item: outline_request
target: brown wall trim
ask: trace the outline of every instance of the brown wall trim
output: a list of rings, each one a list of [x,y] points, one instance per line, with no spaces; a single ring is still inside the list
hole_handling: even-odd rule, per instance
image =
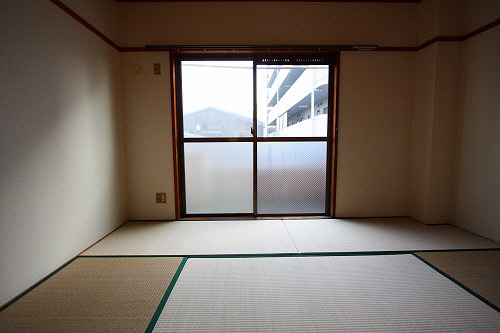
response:
[[[109,235],[117,230],[123,226],[128,221],[124,222],[114,229],[95,242],[85,249],[79,253],[78,252],[77,257],[81,255],[85,252],[91,248],[99,242],[103,240],[105,238],[109,236]]]
[[[180,218],[180,199],[179,182],[179,178],[178,163],[179,155],[177,147],[178,143],[178,135],[177,112],[177,105],[176,84],[176,75],[175,56],[175,52],[170,52],[169,56],[170,60],[170,69],[171,101],[172,133],[173,157],[174,184],[175,200],[175,216],[177,220]]]
[[[375,51],[382,51],[399,52],[413,52],[418,51],[418,47],[378,47]]]
[[[434,43],[444,41],[462,41],[464,37],[460,36],[437,36],[420,45],[417,48],[416,46],[416,51],[422,50],[423,49],[434,44]]]
[[[102,33],[89,23],[59,0],[48,0],[58,7],[77,21],[108,44],[118,51],[120,51],[120,47],[116,44],[110,39]]]
[[[171,51],[184,47],[181,45],[172,46],[171,50],[167,48],[161,49],[153,49],[149,47],[120,47],[110,39],[59,0],[48,0],[72,17],[81,24],[115,49],[120,52],[161,52]],[[488,30],[495,27],[500,23],[500,18],[490,23],[462,36],[437,36],[415,47],[385,47],[383,46],[374,48],[373,51],[414,52],[419,51],[437,42],[448,41],[464,41]],[[418,3],[422,0],[384,0],[377,1],[363,0],[352,1],[344,0],[315,0],[318,2],[399,2],[401,3],[408,2]],[[183,2],[195,1],[200,2],[200,0],[115,0],[118,2]],[[339,47],[339,51],[361,51],[351,47],[345,48]],[[306,49],[325,48],[329,46],[318,46],[310,45]],[[255,46],[255,49],[265,50],[270,46]],[[233,0],[214,0],[219,2],[228,1],[235,1]],[[207,45],[206,47],[213,49],[214,46]],[[193,46],[186,45],[189,49],[193,49]],[[235,51],[238,51],[238,47],[235,45]],[[289,0],[277,0],[284,2]],[[200,50],[204,47],[200,45]],[[248,0],[239,0],[243,2]],[[333,50],[324,50],[327,52]],[[215,1],[213,0],[204,0],[207,1]],[[262,1],[269,1],[267,0],[259,0]],[[282,48],[283,46],[278,46]]]
[[[498,26],[496,25],[500,24],[500,19],[498,19],[494,21],[469,33],[463,36],[463,40],[466,40],[475,36],[492,28]]]
[[[427,47],[432,45],[437,42],[461,42],[480,34],[492,28],[496,27],[500,22],[500,18],[494,21],[471,32],[465,35],[459,36],[437,36],[423,43],[416,47],[378,47],[373,51],[397,51],[414,52],[419,51]],[[351,51],[350,49],[346,51]]]
[[[390,216],[345,216],[335,217],[335,219],[379,219],[384,218],[384,219],[388,218],[390,219],[395,218],[393,219],[400,218],[407,218],[414,219],[408,216],[394,216],[388,215]],[[418,220],[417,222],[419,222]]]
[[[330,215],[332,218],[336,218],[336,213],[337,183],[338,147],[338,139],[339,114],[340,76],[340,51],[335,59],[336,63],[334,69],[334,89],[333,112],[333,132],[332,136],[333,142],[333,152],[332,169],[331,199],[331,208]]]
[[[306,2],[306,0],[114,0],[119,3],[136,2],[142,3],[151,2]],[[343,3],[341,2],[368,3],[419,3],[423,0],[314,0],[314,2],[338,2]]]
[[[268,220],[295,219],[306,220],[325,219],[329,219],[332,217],[321,215],[295,216],[291,215],[287,215],[257,216],[255,217],[251,215],[247,216],[236,216],[232,215],[224,217],[226,216],[209,217],[205,216],[201,217],[184,217],[179,219],[179,221],[232,221],[239,220],[243,221],[254,220]]]
[[[500,18],[494,21],[471,32],[465,35],[459,36],[437,36],[418,46],[415,51],[419,51],[437,42],[449,42],[464,41],[475,36],[492,28],[496,27],[500,22]]]
[[[239,44],[237,45],[145,45],[144,49],[136,49],[140,51],[148,50],[155,51],[178,51],[184,54],[205,54],[206,52],[225,54],[229,53],[236,54],[248,54],[263,53],[267,54],[274,53],[280,53],[284,52],[288,54],[301,53],[307,53],[313,51],[316,53],[328,53],[346,50],[375,50],[379,45],[289,45],[247,45]]]
[[[170,50],[157,50],[144,47],[119,47],[119,51],[122,52],[163,52],[167,52]]]

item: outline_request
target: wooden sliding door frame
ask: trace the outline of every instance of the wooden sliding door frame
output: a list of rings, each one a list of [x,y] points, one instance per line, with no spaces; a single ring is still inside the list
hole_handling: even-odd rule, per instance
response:
[[[339,52],[312,50],[305,50],[281,51],[264,50],[242,51],[237,50],[231,51],[170,51],[172,110],[172,130],[174,159],[174,176],[176,219],[202,219],[209,218],[213,219],[238,218],[309,217],[322,218],[335,216],[336,153],[337,149],[336,139],[337,127],[338,99],[338,76]],[[183,127],[183,117],[181,73],[181,62],[190,60],[239,61],[253,61],[253,132],[251,137],[219,138],[184,138]],[[333,111],[328,114],[327,137],[259,137],[257,131],[257,87],[256,70],[258,65],[264,65],[266,58],[273,58],[276,65],[282,64],[278,59],[301,59],[304,65],[325,64],[329,65],[328,88],[328,109]],[[325,213],[281,214],[258,214],[257,199],[257,142],[327,142],[326,165],[326,180]],[[253,213],[203,214],[186,214],[186,205],[184,155],[184,143],[191,142],[253,142]],[[295,65],[298,63],[288,60],[286,64]]]

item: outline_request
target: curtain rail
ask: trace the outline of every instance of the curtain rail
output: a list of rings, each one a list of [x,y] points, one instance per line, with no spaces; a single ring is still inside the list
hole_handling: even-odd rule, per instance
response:
[[[181,51],[331,51],[352,50],[356,50],[360,51],[364,50],[369,51],[376,50],[379,45],[145,45],[145,48],[149,50],[158,50]]]

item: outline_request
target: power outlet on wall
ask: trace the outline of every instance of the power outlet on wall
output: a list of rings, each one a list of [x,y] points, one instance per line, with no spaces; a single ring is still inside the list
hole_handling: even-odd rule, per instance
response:
[[[160,63],[154,63],[154,75],[161,75],[161,67]]]
[[[166,193],[156,193],[156,203],[166,203]]]

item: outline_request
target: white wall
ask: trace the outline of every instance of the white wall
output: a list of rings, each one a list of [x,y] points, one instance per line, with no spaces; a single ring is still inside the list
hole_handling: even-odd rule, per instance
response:
[[[464,32],[467,33],[479,28],[494,21],[498,19],[500,11],[500,0],[477,0],[471,1],[461,0],[465,2],[464,3]]]
[[[119,82],[120,54],[94,35],[49,1],[28,0],[4,1],[0,13],[0,67],[2,75],[0,95],[0,304],[4,303],[55,269],[125,221],[120,110],[121,99]]]
[[[415,99],[415,107],[413,117],[412,150],[412,158],[410,178],[410,216],[426,224],[441,224],[452,223],[453,197],[453,174],[455,159],[455,149],[458,97],[461,50],[461,43],[453,42],[441,42],[432,45],[418,52],[417,57]]]
[[[217,3],[217,10],[211,3],[122,3],[118,5],[121,22],[126,22],[119,45],[124,46],[142,46],[146,44],[221,44],[225,45],[264,44],[377,44],[385,46],[415,46],[417,36],[417,4],[357,3],[288,3],[239,3]],[[414,53],[368,52],[343,52],[341,58],[340,88],[341,92],[338,171],[337,215],[345,216],[408,215],[408,186],[410,159],[411,118],[413,107],[415,57]],[[135,219],[174,219],[173,163],[171,153],[171,100],[165,54],[161,53],[127,53],[123,55],[124,95],[127,118],[127,132],[129,207],[129,217]],[[168,205],[154,204],[154,193],[167,191]],[[134,64],[144,65],[145,74],[140,77],[130,75],[130,67]],[[163,63],[163,74],[160,78],[151,75],[153,62]]]
[[[435,37],[439,34],[439,4],[440,0],[423,0],[418,7],[418,36],[417,41],[419,45]]]
[[[103,34],[114,42],[117,43],[120,38],[122,27],[119,20],[118,13],[120,6],[115,0],[61,0],[63,3]]]
[[[458,93],[460,81],[460,62],[462,51],[462,46],[460,42],[438,42],[417,52],[417,58],[414,115],[413,113],[412,156],[410,179],[410,216],[426,224],[446,224],[453,223],[454,197],[453,199],[456,131],[458,108]],[[422,2],[419,12],[419,43],[439,35],[463,35],[463,1],[439,0],[427,0]]]
[[[120,22],[126,22],[119,44],[123,46],[143,46],[147,44],[190,44],[255,45],[278,44],[286,45],[343,44],[377,44],[385,46],[414,46],[416,42],[417,14],[419,4],[371,3],[335,3],[302,1],[290,3],[284,2],[223,2],[217,3],[203,2],[119,3]]]
[[[426,224],[452,223],[491,239],[499,240],[498,223],[500,219],[498,208],[500,202],[499,189],[499,157],[497,128],[499,124],[498,109],[498,79],[496,74],[498,66],[498,26],[464,42],[439,42],[418,52],[412,142],[412,157],[410,179],[410,216]],[[441,35],[464,35],[494,20],[500,11],[500,1],[477,1],[425,0],[420,8],[419,25],[419,40],[431,31]]]
[[[127,161],[128,215],[129,219],[175,219],[175,200],[173,162],[171,99],[169,57],[168,52],[141,52],[137,53],[123,53],[121,72],[122,73],[127,151]],[[155,192],[167,192],[167,204],[156,204],[155,199]],[[135,65],[140,65],[143,69],[143,74],[139,76],[132,75],[131,68]],[[161,63],[161,75],[153,75],[153,69],[154,63]]]
[[[7,301],[123,222],[127,217],[125,189],[128,185],[128,219],[174,219],[174,200],[169,69],[167,53],[119,53],[48,1],[17,0],[4,3],[0,15],[0,67],[2,74],[0,100],[0,304]],[[417,53],[361,52],[343,52],[341,56],[337,212],[339,216],[410,215],[420,220],[451,221],[464,228],[499,241],[499,160],[498,65],[498,27],[462,43],[438,43]],[[300,3],[218,3],[216,12],[210,3],[181,3],[117,4],[112,0],[62,1],[121,46],[141,46],[151,44],[377,44],[384,46],[413,46],[441,34],[464,34],[496,19],[500,8],[499,0],[425,0],[422,4]],[[167,192],[167,205],[154,203],[154,192]],[[130,67],[137,64],[143,66],[144,74],[136,77],[130,73]],[[152,76],[153,63],[162,63],[162,76]],[[125,140],[122,130],[126,133],[126,160],[123,151]]]
[[[340,68],[339,125],[338,138],[336,215],[341,217],[356,216],[408,216],[408,186],[410,166],[410,152],[415,72],[415,53],[409,52],[342,52]]]
[[[419,45],[430,40],[435,37],[440,36],[460,36],[464,34],[464,2],[468,2],[471,3],[473,1],[461,0],[424,0],[419,4],[418,11],[418,43]],[[483,24],[484,25],[492,21],[490,21]]]
[[[500,65],[498,54],[500,54],[500,28],[497,27],[464,42],[460,96],[460,111],[459,115],[456,163],[457,167],[456,188],[455,223],[461,227],[496,241],[500,243],[500,135],[500,114],[499,109],[500,101],[498,88],[500,84],[498,72]]]
[[[341,56],[339,124],[339,141],[337,199],[337,216],[395,216],[408,215],[408,186],[410,162],[410,147],[414,84],[415,52],[343,52]],[[128,210],[130,219],[175,219],[171,123],[171,103],[168,61],[167,52],[124,53],[122,69],[124,88],[124,107],[126,114],[128,185]],[[155,192],[167,192],[167,204],[155,204]],[[141,65],[145,73],[136,77],[129,71],[133,65]],[[162,76],[153,76],[153,66],[155,62],[162,64]]]
[[[460,64],[462,49],[461,43],[451,42],[439,42],[437,48],[436,69],[434,87],[435,91],[434,108],[432,116],[432,137],[430,165],[428,200],[428,207],[426,223],[453,223],[453,204],[452,200],[453,182],[453,174],[455,158],[455,146],[460,77]]]
[[[437,49],[437,45],[435,44],[420,51],[416,54],[416,72],[415,91],[412,135],[411,164],[409,195],[409,213],[411,217],[419,221],[426,221],[428,214],[428,206],[429,184],[431,158],[432,128],[433,119],[432,115],[434,108]]]

